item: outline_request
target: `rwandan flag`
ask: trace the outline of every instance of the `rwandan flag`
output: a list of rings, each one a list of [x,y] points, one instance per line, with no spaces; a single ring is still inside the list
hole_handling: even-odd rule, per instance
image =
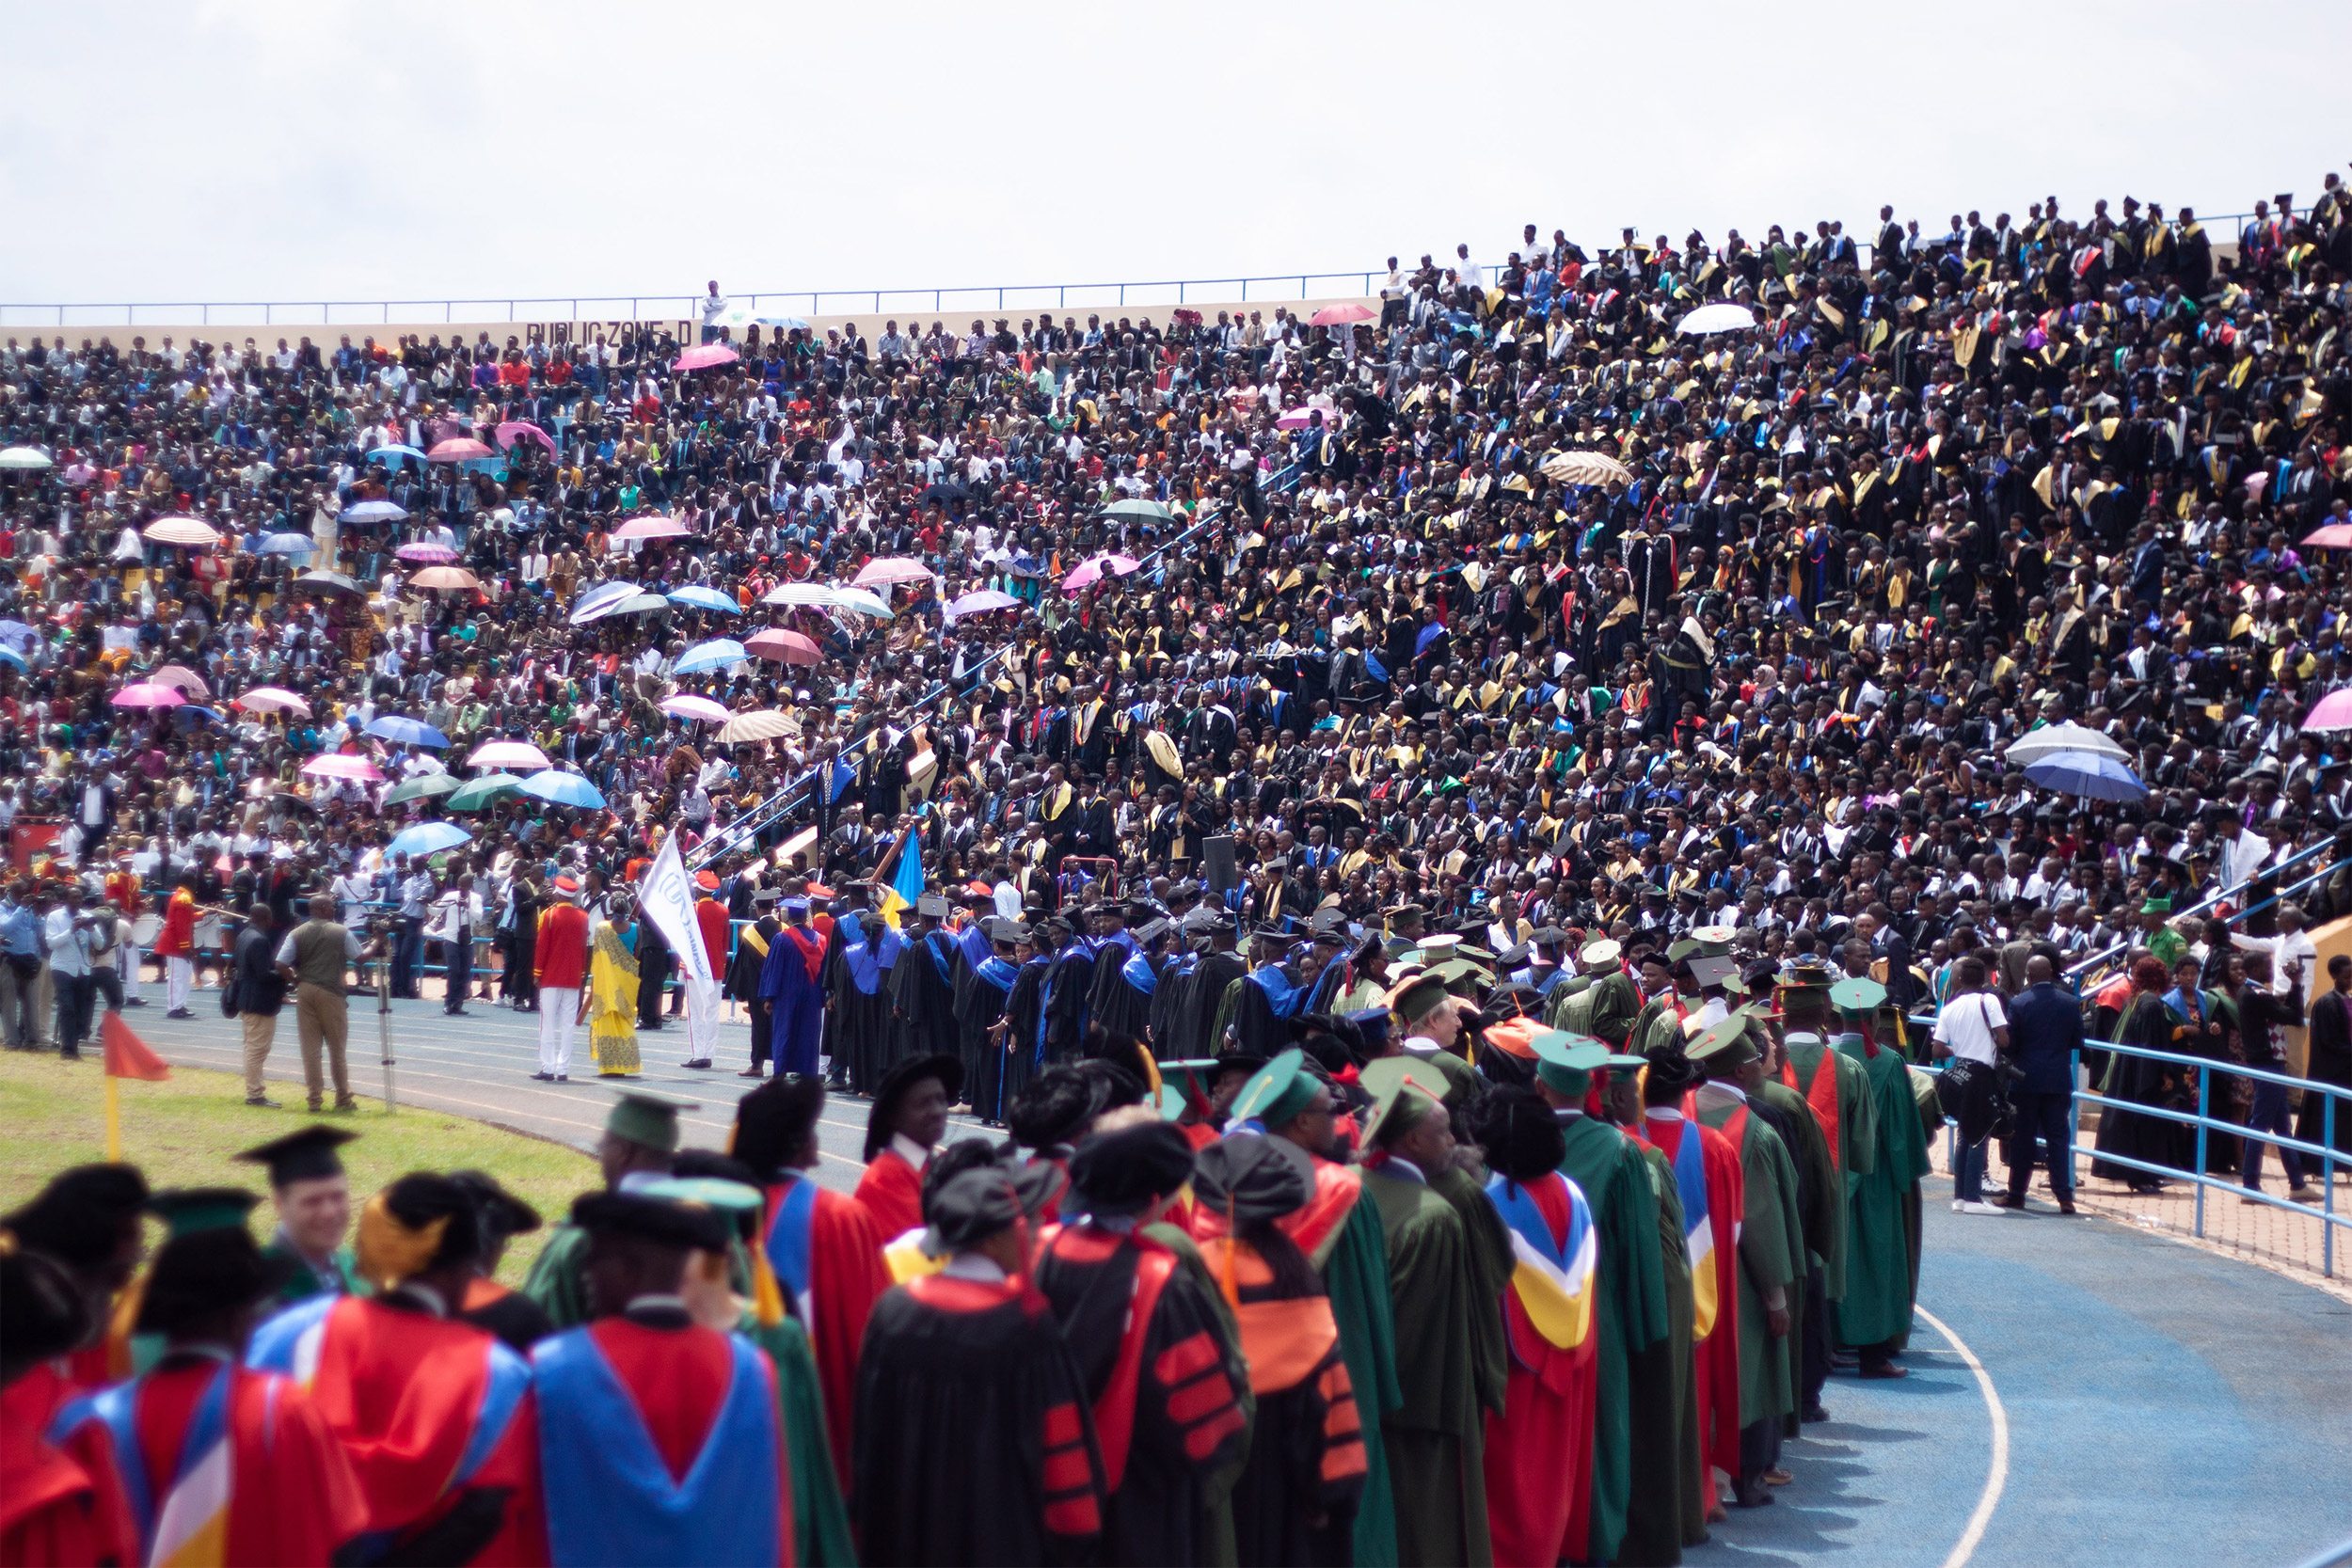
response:
[[[1719,1309],[1717,1270],[1711,1260],[1713,1243],[1701,1136],[1694,1119],[1684,1122],[1672,1164],[1686,1220],[1686,1250],[1691,1269],[1694,1300],[1693,1341],[1706,1340],[1714,1325]]]
[[[1573,1183],[1555,1174],[1530,1187],[1497,1175],[1484,1189],[1509,1227],[1515,1261],[1512,1290],[1530,1327],[1551,1348],[1573,1352],[1593,1346],[1597,1241],[1586,1200]]]

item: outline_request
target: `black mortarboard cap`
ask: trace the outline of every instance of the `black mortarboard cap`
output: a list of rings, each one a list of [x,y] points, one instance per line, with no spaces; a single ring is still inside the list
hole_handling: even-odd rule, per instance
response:
[[[236,1154],[235,1159],[262,1164],[268,1167],[273,1187],[282,1188],[293,1182],[342,1174],[344,1168],[337,1151],[343,1145],[355,1141],[359,1134],[326,1124],[314,1124]]]
[[[600,1192],[581,1195],[572,1204],[571,1222],[593,1234],[621,1235],[684,1251],[723,1251],[728,1243],[728,1227],[723,1216],[710,1209],[692,1207],[634,1193]]]

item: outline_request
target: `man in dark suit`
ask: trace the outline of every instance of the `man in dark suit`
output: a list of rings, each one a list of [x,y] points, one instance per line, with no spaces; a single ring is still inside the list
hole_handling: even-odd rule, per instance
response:
[[[2037,1137],[2046,1148],[2045,1165],[2061,1214],[2074,1214],[2070,1119],[2075,1056],[2085,1038],[2079,998],[2057,984],[2054,952],[2044,943],[2026,960],[2026,988],[2009,1003],[2010,1059],[2024,1075],[2011,1086],[2012,1132],[2006,1156],[2009,1169],[2009,1192],[1991,1200],[2007,1208],[2022,1209],[2034,1166]]]

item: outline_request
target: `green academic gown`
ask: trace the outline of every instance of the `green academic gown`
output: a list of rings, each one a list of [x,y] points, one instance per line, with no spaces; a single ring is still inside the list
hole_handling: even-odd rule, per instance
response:
[[[1626,1528],[1633,1475],[1630,1369],[1632,1357],[1671,1337],[1664,1261],[1661,1256],[1656,1201],[1640,1143],[1607,1123],[1576,1114],[1564,1121],[1566,1148],[1560,1169],[1585,1196],[1597,1231],[1596,1400],[1591,1513],[1587,1558],[1606,1562],[1617,1559]]]
[[[558,1332],[579,1326],[589,1319],[581,1274],[588,1240],[586,1231],[567,1224],[555,1227],[531,1269],[520,1290],[546,1312]]]
[[[1585,994],[1590,998],[1589,1032],[1614,1046],[1623,1047],[1645,1004],[1635,983],[1621,971],[1598,976]]]
[[[763,1327],[751,1311],[743,1312],[737,1331],[767,1353],[776,1370],[781,1421],[787,1444],[795,1537],[794,1563],[814,1568],[854,1568],[858,1559],[847,1511],[830,1454],[820,1388],[806,1331],[789,1317]]]
[[[1339,1333],[1340,1349],[1358,1403],[1367,1470],[1354,1529],[1354,1562],[1360,1568],[1393,1568],[1400,1560],[1393,1487],[1382,1437],[1386,1423],[1399,1416],[1404,1398],[1399,1380],[1385,1228],[1379,1205],[1366,1194],[1359,1196],[1321,1253],[1311,1259],[1320,1270]]]
[[[1918,1183],[1929,1168],[1926,1147],[1906,1065],[1891,1048],[1868,1056],[1861,1035],[1847,1035],[1838,1039],[1838,1052],[1861,1066],[1870,1093],[1871,1116],[1867,1167],[1859,1157],[1849,1174],[1849,1243],[1846,1260],[1846,1291],[1836,1308],[1837,1341],[1851,1347],[1876,1347],[1908,1333],[1915,1290],[1906,1209],[1915,1212]]]
[[[1651,1568],[1680,1563],[1683,1546],[1705,1542],[1705,1484],[1697,1435],[1696,1385],[1692,1373],[1693,1295],[1685,1232],[1686,1222],[1672,1165],[1661,1149],[1641,1145],[1658,1216],[1658,1244],[1662,1264],[1669,1335],[1630,1357],[1629,1370],[1632,1468],[1644,1479],[1629,1497],[1624,1534],[1615,1560],[1628,1568]]]
[[[1931,1161],[1931,1149],[1945,1130],[1945,1119],[1934,1076],[1916,1067],[1907,1066],[1915,1104],[1919,1118],[1923,1158]],[[1903,1208],[1905,1230],[1909,1301],[1916,1302],[1923,1247],[1922,1187],[1915,1181],[1907,1195]],[[1894,1348],[1899,1352],[1906,1346],[1913,1325],[1908,1313],[1899,1333],[1894,1338]]]
[[[1739,1141],[1745,1195],[1737,1269],[1740,1376],[1740,1425],[1744,1428],[1763,1419],[1778,1419],[1796,1409],[1799,1338],[1794,1323],[1801,1307],[1804,1243],[1795,1164],[1779,1135],[1762,1117],[1749,1113]],[[1767,1294],[1779,1286],[1791,1315],[1791,1331],[1784,1339],[1772,1337],[1767,1326]],[[1731,1103],[1711,1103],[1703,1089],[1698,1106],[1700,1122],[1721,1132],[1740,1106]]]
[[[1386,1422],[1383,1434],[1392,1481],[1400,1562],[1435,1567],[1492,1563],[1483,1471],[1483,1421],[1475,1319],[1500,1314],[1496,1298],[1481,1299],[1475,1254],[1460,1212],[1426,1181],[1375,1167],[1364,1175],[1365,1196],[1376,1203],[1386,1233],[1391,1300],[1398,1342],[1413,1352],[1397,1368],[1403,1404]]]
[[[1860,1177],[1875,1169],[1876,1132],[1875,1100],[1867,1072],[1858,1059],[1822,1045],[1799,1041],[1788,1048],[1797,1081],[1796,1092],[1810,1103],[1810,1089],[1820,1064],[1826,1059],[1836,1073],[1839,1122],[1836,1158],[1839,1199],[1832,1206],[1826,1233],[1808,1228],[1808,1242],[1822,1258],[1825,1299],[1836,1304],[1846,1295],[1851,1239],[1851,1196]]]
[[[294,1249],[281,1231],[261,1249],[264,1258],[289,1258],[296,1266],[292,1275],[273,1299],[279,1307],[290,1306],[331,1290],[312,1266]],[[331,1256],[332,1270],[342,1280],[334,1294],[364,1295],[372,1292],[356,1273],[356,1255],[349,1247],[338,1247]]]
[[[1803,1388],[1803,1348],[1808,1329],[1805,1278],[1813,1267],[1826,1268],[1823,1239],[1833,1231],[1836,1214],[1845,1206],[1822,1126],[1802,1095],[1776,1081],[1767,1080],[1753,1097],[1781,1114],[1775,1130],[1783,1132],[1796,1176],[1802,1243],[1796,1256],[1802,1266],[1797,1288],[1789,1291],[1790,1331],[1782,1342],[1792,1361],[1794,1386]],[[1790,1436],[1796,1435],[1797,1415],[1790,1412]]]

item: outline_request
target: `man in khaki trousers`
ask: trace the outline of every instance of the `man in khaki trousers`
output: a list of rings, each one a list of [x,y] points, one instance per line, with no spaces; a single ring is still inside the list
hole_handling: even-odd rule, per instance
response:
[[[325,1044],[336,1091],[336,1111],[354,1111],[358,1107],[350,1091],[346,1053],[348,1035],[347,981],[349,966],[364,955],[358,937],[334,919],[339,908],[332,895],[320,894],[309,900],[311,918],[291,930],[277,949],[276,963],[279,978],[294,987],[297,1029],[307,1085],[309,1110],[321,1111],[324,1093],[320,1047]]]
[[[243,1028],[243,1064],[246,1104],[258,1107],[278,1108],[278,1102],[269,1100],[264,1091],[263,1069],[274,1040],[277,1019],[283,1006],[286,985],[276,966],[277,941],[270,906],[257,899],[246,910],[246,923],[235,939],[229,987]]]

